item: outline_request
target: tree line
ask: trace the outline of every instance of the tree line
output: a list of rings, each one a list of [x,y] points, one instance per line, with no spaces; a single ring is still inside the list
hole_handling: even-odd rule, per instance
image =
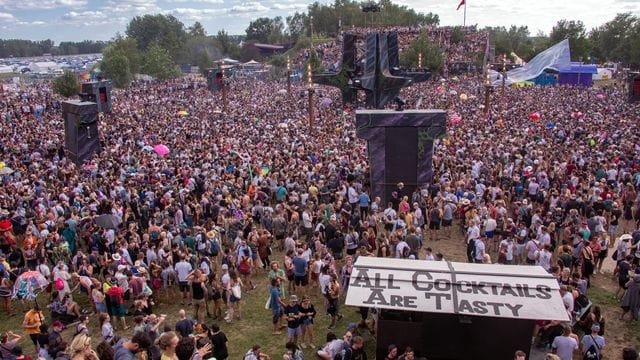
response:
[[[19,39],[0,39],[0,58],[17,57],[32,57],[41,56],[44,54],[50,54],[55,56],[84,54],[99,53],[107,46],[107,42],[103,41],[96,41],[86,40],[79,42],[69,42],[71,41],[62,42],[56,46],[54,42],[50,39],[38,41],[25,40]]]

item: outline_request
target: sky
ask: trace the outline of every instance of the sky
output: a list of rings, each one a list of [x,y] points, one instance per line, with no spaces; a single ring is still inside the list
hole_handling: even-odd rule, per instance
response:
[[[117,32],[124,33],[127,23],[136,15],[164,13],[174,15],[187,26],[199,20],[209,34],[216,34],[218,30],[224,29],[231,34],[243,34],[250,21],[259,17],[287,16],[297,11],[304,11],[313,0],[0,0],[0,39],[17,38],[34,40],[53,39],[57,44],[61,41],[110,40]],[[583,20],[588,30],[614,18],[617,13],[630,12],[640,17],[640,0],[467,0],[467,25],[494,26],[527,25],[533,36],[540,31],[548,34],[555,23],[560,19]],[[394,0],[400,4],[424,13],[431,12],[438,14],[442,25],[461,25],[463,21],[463,9],[455,11],[460,0]],[[332,0],[318,0],[324,4]]]

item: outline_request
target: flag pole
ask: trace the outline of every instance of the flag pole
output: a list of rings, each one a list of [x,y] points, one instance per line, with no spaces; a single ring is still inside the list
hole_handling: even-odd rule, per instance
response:
[[[466,27],[466,13],[467,5],[467,1],[464,1],[464,12],[463,23],[463,27]]]

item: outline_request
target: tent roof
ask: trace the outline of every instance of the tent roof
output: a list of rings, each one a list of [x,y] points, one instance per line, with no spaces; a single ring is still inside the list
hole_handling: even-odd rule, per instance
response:
[[[592,74],[596,74],[597,72],[597,67],[596,65],[577,63],[572,63],[568,66],[566,66],[559,68],[559,72],[562,73],[571,73]]]
[[[558,281],[539,266],[514,266],[427,261],[366,257],[359,257],[354,266],[345,304],[353,306],[382,308],[399,310],[537,320],[558,320],[565,321],[569,319],[559,292]]]

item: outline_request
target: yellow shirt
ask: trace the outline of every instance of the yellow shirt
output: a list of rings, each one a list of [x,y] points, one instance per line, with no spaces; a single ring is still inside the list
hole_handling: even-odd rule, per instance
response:
[[[25,326],[25,332],[30,335],[33,334],[40,334],[40,327],[44,319],[42,312],[30,310],[25,314],[24,322]]]

